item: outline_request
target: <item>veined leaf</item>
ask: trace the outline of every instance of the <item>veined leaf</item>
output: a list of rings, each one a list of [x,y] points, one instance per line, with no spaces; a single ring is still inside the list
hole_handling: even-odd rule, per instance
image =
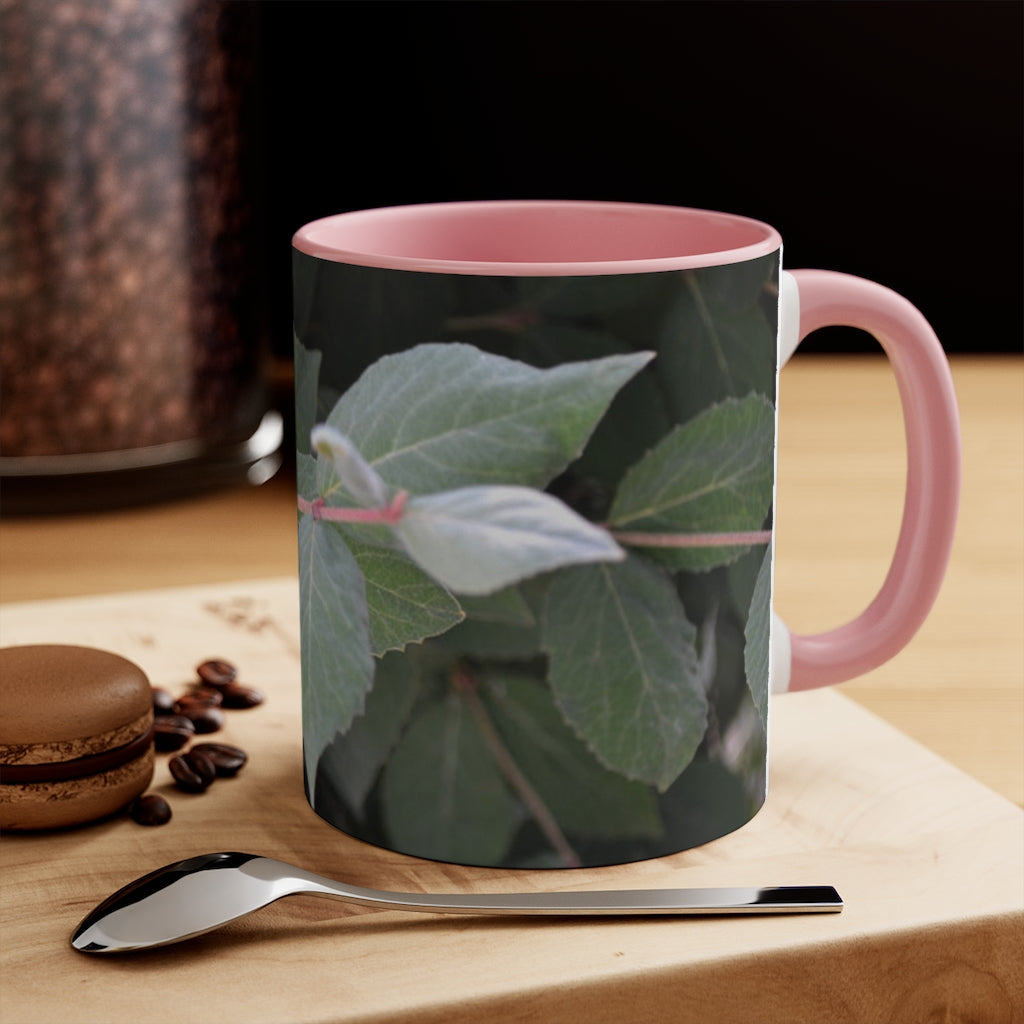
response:
[[[608,517],[613,531],[677,534],[755,531],[761,528],[770,509],[773,487],[774,443],[774,408],[759,394],[740,399],[729,399],[704,411],[688,423],[678,426],[627,473],[617,493]],[[697,548],[675,547],[646,548],[645,553],[672,569],[702,570],[736,560],[750,545]]]
[[[633,555],[621,563],[570,568],[552,578],[542,618],[544,648],[550,655],[549,681],[556,700],[565,717],[605,766],[630,778],[667,788],[691,760],[706,730],[707,707],[696,651],[696,630],[689,621],[667,575]]]
[[[606,531],[588,522],[552,496],[529,488],[496,486],[462,488],[410,499],[394,531],[412,558],[437,580],[455,592],[476,595],[488,594],[539,573],[571,564],[620,559],[625,556]]]
[[[302,717],[304,753],[307,781],[311,797],[315,786],[317,762],[337,732],[344,732],[363,709],[365,698],[373,684],[374,664],[371,654],[365,589],[361,571],[339,532],[306,514],[299,519],[300,645],[303,685]]]
[[[437,860],[492,866],[501,862],[523,817],[483,736],[478,731],[464,702],[454,692],[420,712],[397,744],[384,770],[382,788],[384,820],[394,848]]]
[[[746,679],[763,726],[767,730],[768,703],[770,689],[769,666],[770,641],[772,546],[769,547],[760,566],[752,597],[745,632],[745,642],[744,655]]]
[[[430,344],[377,360],[337,402],[327,422],[353,440],[361,453],[387,483],[419,495],[488,482],[543,487],[577,457],[618,390],[653,358],[651,353],[633,353],[541,370],[461,344]]]
[[[390,650],[402,651],[408,643],[421,643],[424,639],[443,633],[464,619],[465,615],[454,597],[403,553],[361,543],[349,534],[345,539],[364,577],[372,654],[379,656]]]

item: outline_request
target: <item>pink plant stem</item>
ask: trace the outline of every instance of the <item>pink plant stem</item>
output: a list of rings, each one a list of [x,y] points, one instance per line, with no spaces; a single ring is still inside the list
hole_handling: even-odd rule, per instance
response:
[[[697,548],[743,546],[769,543],[772,538],[772,531],[758,531],[684,534],[678,533],[653,533],[610,530],[611,535],[622,544],[643,547],[676,548]],[[406,491],[398,493],[389,505],[370,509],[326,506],[322,497],[311,502],[300,496],[297,500],[298,509],[305,514],[310,514],[314,519],[336,522],[394,525],[400,521],[408,495]]]
[[[620,543],[633,546],[671,548],[697,548],[756,545],[770,542],[772,538],[772,531],[760,531],[688,534],[633,532],[611,530],[611,535]]]
[[[395,525],[400,519],[408,496],[407,492],[403,491],[398,493],[388,506],[370,509],[325,506],[323,498],[318,498],[311,502],[300,496],[297,500],[297,506],[300,512],[311,515],[314,519],[327,521]]]

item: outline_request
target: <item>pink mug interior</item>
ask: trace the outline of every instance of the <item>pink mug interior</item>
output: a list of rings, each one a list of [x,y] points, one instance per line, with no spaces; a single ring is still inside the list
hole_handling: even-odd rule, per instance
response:
[[[294,237],[294,247],[308,255],[337,262],[402,270],[501,276],[572,276],[679,270],[747,261],[777,251],[782,245],[778,232],[769,225],[740,216],[679,207],[639,204],[574,201],[498,201],[430,204],[351,212],[321,219],[303,227]]]

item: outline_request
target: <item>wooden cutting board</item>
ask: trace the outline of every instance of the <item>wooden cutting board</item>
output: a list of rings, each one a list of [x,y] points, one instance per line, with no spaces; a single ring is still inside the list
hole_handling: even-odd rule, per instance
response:
[[[336,831],[310,811],[302,790],[297,582],[282,579],[101,597],[5,605],[0,611],[1,643],[61,642],[89,644],[116,651],[141,664],[155,684],[180,692],[206,657],[224,657],[238,664],[242,679],[269,697],[262,707],[232,714],[219,738],[246,748],[252,758],[242,774],[194,797],[173,790],[162,757],[153,785],[173,803],[174,819],[162,828],[142,828],[125,817],[66,832],[31,836],[6,834],[1,844],[0,1020],[8,1024],[147,1022],[500,1021],[831,1021],[1024,1020],[1024,812],[832,690],[776,697],[772,708],[770,796],[759,816],[739,832],[696,850],[623,867],[554,872],[506,871],[445,866],[369,847]],[[67,943],[73,927],[94,904],[124,883],[162,864],[202,852],[233,849],[265,854],[359,884],[404,890],[525,890],[825,883],[836,885],[847,904],[842,914],[768,918],[563,920],[490,919],[351,910],[315,897],[291,897],[205,937],[149,953],[95,959],[78,954]]]

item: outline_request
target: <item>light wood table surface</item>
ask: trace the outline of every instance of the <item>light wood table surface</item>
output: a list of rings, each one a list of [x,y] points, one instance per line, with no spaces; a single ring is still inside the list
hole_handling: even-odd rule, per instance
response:
[[[225,737],[257,753],[247,774],[192,801],[175,800],[175,821],[151,831],[121,819],[50,836],[7,837],[0,843],[3,928],[0,955],[0,1021],[188,1021],[679,1020],[690,1010],[703,1020],[833,1020],[1024,1019],[1024,606],[1024,359],[955,359],[964,438],[964,492],[958,537],[945,588],[928,622],[908,648],[887,666],[834,690],[776,698],[772,713],[772,791],[765,809],[748,827],[703,849],[626,867],[550,874],[452,868],[365,847],[322,824],[302,800],[298,726],[294,492],[287,476],[253,490],[224,492],[154,507],[89,515],[2,520],[0,531],[0,642],[93,642],[138,659],[156,684],[174,686],[205,655],[234,656],[272,698],[250,718],[234,718]],[[109,890],[165,861],[216,848],[252,849],[362,884],[411,889],[659,887],[711,884],[835,883],[848,902],[842,915],[804,918],[537,924],[370,913],[337,916],[337,905],[305,897],[288,900],[188,946],[102,962],[72,953],[65,940],[76,921]],[[898,529],[904,474],[902,431],[895,387],[883,359],[798,356],[782,375],[777,516],[777,610],[797,632],[828,628],[856,614],[880,586]]]

